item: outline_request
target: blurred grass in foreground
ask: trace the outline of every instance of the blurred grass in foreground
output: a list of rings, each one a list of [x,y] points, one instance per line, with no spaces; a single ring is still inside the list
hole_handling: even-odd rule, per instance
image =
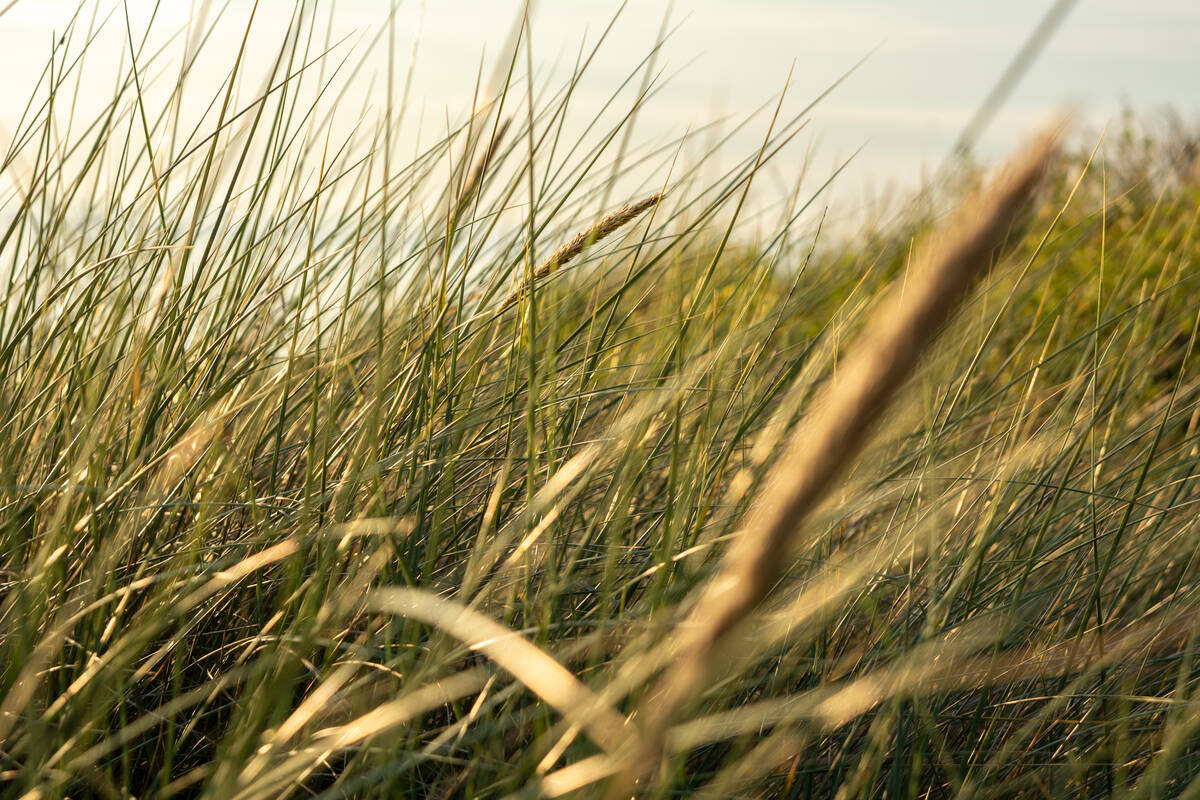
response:
[[[83,27],[64,36],[2,161],[0,353],[0,793],[15,797],[529,796],[603,792],[605,772],[589,773],[654,683],[683,600],[707,578],[813,392],[836,373],[843,350],[882,287],[906,280],[910,253],[958,190],[911,207],[897,222],[843,242],[821,237],[821,177],[802,176],[773,223],[745,220],[746,193],[805,117],[763,119],[764,147],[715,178],[678,157],[683,141],[636,148],[626,134],[654,87],[654,58],[639,65],[581,139],[571,85],[536,86],[519,51],[493,93],[481,88],[474,113],[414,158],[392,145],[402,95],[335,138],[336,90],[356,73],[326,68],[312,14],[297,11],[265,91],[248,103],[237,100],[238,66],[194,130],[182,124],[187,64],[163,106],[150,107],[141,88],[161,57],[137,45],[109,104],[96,116],[76,116],[72,90],[88,52]],[[1062,159],[1032,218],[932,352],[861,460],[807,525],[781,579],[738,647],[739,658],[666,734],[667,765],[643,793],[805,797],[1200,796],[1200,680],[1195,673],[1200,385],[1194,365],[1200,178],[1186,140],[1142,140],[1132,125],[1097,151]],[[606,213],[661,189],[665,198],[558,269],[537,267]]]

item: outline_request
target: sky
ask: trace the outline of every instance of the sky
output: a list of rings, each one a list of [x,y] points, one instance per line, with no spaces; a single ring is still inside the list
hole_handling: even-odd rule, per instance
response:
[[[659,59],[667,82],[639,118],[639,135],[666,140],[718,117],[738,121],[777,95],[791,74],[784,110],[798,111],[852,70],[812,111],[802,147],[827,168],[859,150],[842,181],[843,197],[914,186],[946,153],[998,77],[1051,5],[1049,0],[885,0],[673,0],[629,0],[576,95],[581,108],[600,103],[652,47],[666,15],[670,32]],[[1127,106],[1147,114],[1170,107],[1193,119],[1200,108],[1200,3],[1195,0],[1080,0],[979,142],[978,153],[988,160],[1008,151],[1057,109],[1071,107],[1085,130],[1099,131]],[[502,50],[522,0],[406,0],[397,9],[398,50],[413,67],[410,97],[425,130],[408,134],[427,138],[469,106],[481,59],[494,59]],[[20,0],[0,20],[0,71],[8,77],[0,89],[0,147],[15,124],[54,39],[77,4],[64,0]],[[544,0],[535,8],[534,61],[540,73],[567,75],[582,42],[594,42],[619,9],[617,0]],[[332,22],[331,36],[344,51],[377,30],[387,17],[384,0],[341,0],[319,6]],[[230,60],[252,0],[231,0],[227,24],[211,55],[216,75],[220,59]],[[263,43],[276,39],[295,0],[260,0],[255,30]],[[124,46],[123,7],[117,0],[99,0],[99,8],[118,12],[98,51],[115,64]],[[163,35],[182,27],[196,2],[171,0],[160,8],[153,29]],[[768,121],[761,117],[730,144],[731,156],[754,151]],[[150,21],[153,0],[128,0],[128,15],[136,29]],[[385,63],[380,55],[369,66],[379,72]]]

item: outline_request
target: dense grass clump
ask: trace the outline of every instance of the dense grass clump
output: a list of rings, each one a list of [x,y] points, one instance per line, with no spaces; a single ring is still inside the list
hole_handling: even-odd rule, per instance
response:
[[[189,122],[189,60],[204,31],[190,31],[179,64],[139,46],[134,35],[111,99],[82,113],[74,87],[90,58],[84,27],[65,34],[3,156],[0,249],[0,794],[15,797],[475,797],[598,796],[628,764],[654,756],[634,789],[644,795],[831,797],[1194,796],[1200,793],[1200,679],[1197,668],[1200,377],[1194,365],[1200,176],[1178,148],[1127,136],[1053,163],[1048,185],[1007,234],[984,279],[824,502],[809,515],[723,655],[673,708],[656,747],[642,740],[685,621],[705,618],[704,591],[817,395],[834,383],[880,290],[906,291],[913,257],[955,198],[935,191],[885,230],[837,241],[822,232],[823,177],[801,176],[772,224],[747,201],[755,181],[806,117],[762,119],[763,147],[716,177],[681,155],[692,138],[641,147],[627,134],[654,87],[652,57],[582,126],[572,88],[538,85],[521,48],[458,124],[414,157],[393,142],[404,111],[398,86],[389,105],[348,115],[338,90],[359,73],[320,54],[318,21],[298,9],[262,92],[244,97],[240,60],[204,113]],[[172,88],[154,105],[151,77]]]

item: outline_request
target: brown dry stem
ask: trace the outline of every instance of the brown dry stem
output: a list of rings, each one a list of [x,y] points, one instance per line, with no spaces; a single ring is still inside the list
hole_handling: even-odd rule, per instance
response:
[[[850,350],[846,363],[813,404],[812,411],[799,423],[756,500],[748,510],[716,575],[702,588],[686,619],[679,625],[669,666],[639,709],[643,732],[641,751],[631,756],[627,772],[613,783],[610,795],[628,797],[636,783],[649,777],[661,762],[665,734],[681,711],[706,688],[718,665],[729,659],[734,630],[749,617],[784,573],[790,551],[805,520],[865,444],[870,430],[911,375],[920,358],[980,275],[994,262],[1056,153],[1061,126],[1036,140],[1011,161],[991,187],[965,206],[954,224],[926,245],[903,292],[894,289]]]
[[[537,283],[574,259],[587,247],[605,238],[642,214],[661,200],[661,193],[655,193],[637,202],[625,205],[604,216],[591,227],[577,235],[557,249],[537,267],[533,274],[533,282]],[[498,311],[504,311],[516,303],[528,288],[527,284],[514,289],[499,307]]]

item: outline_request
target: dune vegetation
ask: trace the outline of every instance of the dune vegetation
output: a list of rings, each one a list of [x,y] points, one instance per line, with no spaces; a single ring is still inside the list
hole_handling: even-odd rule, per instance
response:
[[[1000,171],[958,162],[883,223],[845,234],[826,225],[824,191],[838,177],[805,168],[786,147],[809,117],[772,104],[746,124],[761,132],[761,147],[715,171],[721,138],[706,130],[644,145],[633,131],[658,82],[652,53],[600,109],[578,108],[574,82],[541,83],[520,45],[441,139],[406,154],[393,139],[404,112],[402,54],[392,54],[385,105],[350,109],[339,92],[364,78],[355,60],[331,62],[315,16],[298,9],[259,92],[239,50],[217,95],[190,94],[190,56],[209,44],[200,26],[157,51],[131,33],[112,95],[84,113],[79,77],[107,54],[89,49],[92,22],[82,15],[55,48],[0,161],[0,671],[0,795],[17,798],[538,797],[1200,797],[1199,553],[1200,375],[1196,369],[1200,188],[1194,139],[1139,127],[1012,142],[1013,161]],[[789,157],[795,188],[784,202],[758,203],[755,181]]]

